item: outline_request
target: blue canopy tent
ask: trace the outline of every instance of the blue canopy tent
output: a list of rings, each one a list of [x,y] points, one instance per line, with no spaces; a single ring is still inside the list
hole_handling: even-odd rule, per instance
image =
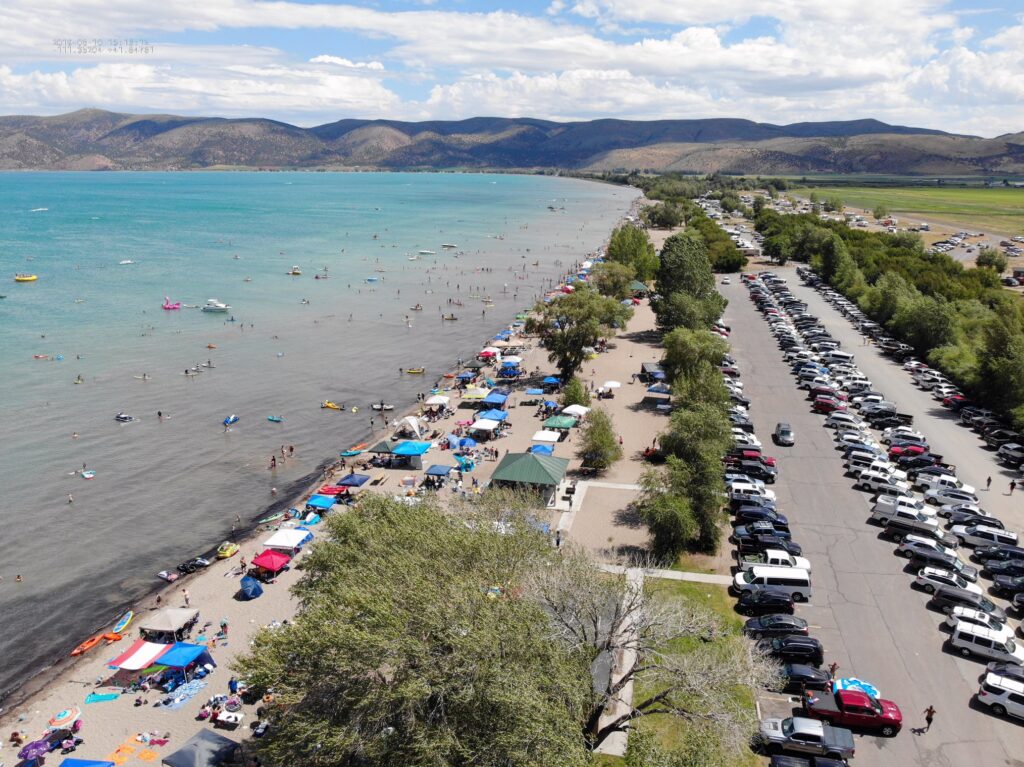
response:
[[[321,495],[317,494],[312,496],[307,500],[306,505],[307,510],[311,509],[324,511],[329,510],[335,505],[337,499],[333,496]]]
[[[244,576],[240,582],[240,598],[247,600],[256,599],[264,593],[261,585],[258,580],[249,576]]]
[[[446,465],[432,465],[427,469],[426,473],[428,476],[445,477],[456,468],[455,467]]]
[[[508,396],[504,394],[491,391],[483,400],[483,403],[487,405],[502,406],[506,403]]]
[[[559,402],[548,400],[546,400],[542,403],[545,408],[550,409],[556,409],[560,407]]]
[[[542,395],[545,393],[543,389],[535,388],[529,388],[525,390],[525,395],[536,396]]]
[[[500,422],[506,420],[509,415],[506,411],[495,409],[490,409],[477,414],[479,418],[495,420]]]
[[[206,646],[177,642],[157,659],[157,664],[171,668],[185,668],[194,663],[216,665]]]
[[[512,360],[508,361],[502,361],[502,367],[519,367],[520,363],[519,361]]]
[[[66,758],[60,763],[59,767],[114,767],[115,763],[111,761],[102,760],[91,760],[72,758]]]
[[[471,380],[477,377],[477,373],[472,371],[465,371],[458,374],[457,377],[460,380]]]
[[[415,470],[422,470],[422,457],[431,447],[433,443],[421,441],[408,440],[398,443],[393,450],[393,455],[409,459],[410,466]]]
[[[354,473],[356,474],[349,474],[335,484],[336,486],[347,487],[360,487],[371,479],[369,475]]]
[[[470,437],[464,437],[459,440],[459,447],[465,448],[469,448],[474,447],[478,444],[476,440]]]
[[[535,454],[548,455],[552,455],[554,450],[553,446],[547,445],[533,445],[527,451]]]
[[[511,331],[506,330],[500,332],[495,336],[491,339],[497,341],[500,340],[504,340],[508,339],[512,335]]]

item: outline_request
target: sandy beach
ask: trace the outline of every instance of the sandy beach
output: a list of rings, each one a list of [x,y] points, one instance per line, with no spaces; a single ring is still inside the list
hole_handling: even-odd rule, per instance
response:
[[[218,666],[203,689],[175,711],[153,705],[162,695],[149,692],[143,705],[135,706],[137,695],[126,695],[86,704],[88,694],[111,695],[118,690],[102,683],[110,677],[109,661],[126,650],[138,635],[133,625],[122,641],[97,647],[76,662],[61,661],[37,691],[2,711],[0,726],[6,735],[21,730],[29,741],[41,736],[51,715],[70,706],[82,707],[84,743],[74,755],[129,764],[157,762],[210,723],[196,721],[197,712],[209,696],[227,693],[232,660],[247,649],[255,631],[294,615],[296,605],[289,591],[300,575],[295,568],[284,571],[259,599],[241,602],[234,598],[240,577],[239,555],[249,561],[262,550],[261,542],[271,535],[274,526],[263,526],[241,541],[241,554],[178,581],[136,607],[136,622],[159,607],[184,606],[183,588],[188,590],[189,603],[200,611],[199,628],[188,641],[207,644]],[[585,365],[578,375],[594,389],[610,379],[622,383],[612,398],[590,403],[608,411],[622,440],[624,457],[601,476],[579,480],[574,502],[565,502],[548,511],[548,521],[560,540],[585,547],[602,559],[614,559],[647,543],[647,531],[626,509],[638,491],[637,483],[646,466],[641,455],[666,421],[646,402],[646,386],[632,381],[642,362],[659,360],[653,313],[646,301],[637,307],[628,328],[609,342],[607,351]],[[521,406],[523,385],[518,385],[508,404],[510,429],[500,438],[487,444],[501,455],[526,451],[541,422],[532,406]],[[522,369],[550,372],[552,367],[536,339],[525,338]],[[423,472],[373,469],[374,475],[383,470],[386,480],[368,491],[404,495],[403,479]],[[554,455],[570,459],[569,478],[578,477],[580,461],[575,457],[578,429],[573,429],[568,439],[556,445]],[[450,393],[455,414],[430,426],[448,434],[469,412],[454,392]],[[463,483],[469,491],[472,477],[485,486],[499,461],[482,460]],[[255,716],[254,706],[245,706],[243,725],[227,735],[238,740],[247,737]],[[424,456],[424,466],[454,463],[448,453],[434,448]],[[167,745],[151,746],[139,740],[140,733],[170,734]],[[15,764],[17,749],[5,738],[0,763]],[[318,481],[289,505],[299,506],[322,481]],[[373,437],[382,438],[392,433],[383,429],[378,414]],[[657,248],[671,232],[651,231]],[[216,635],[225,620],[229,629],[226,637]],[[392,423],[400,418],[398,409],[388,414]],[[424,394],[429,394],[430,381],[424,381]]]

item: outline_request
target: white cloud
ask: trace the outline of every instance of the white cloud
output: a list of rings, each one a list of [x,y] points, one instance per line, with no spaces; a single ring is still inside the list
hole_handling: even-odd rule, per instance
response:
[[[365,69],[377,71],[382,71],[386,68],[380,61],[359,62],[355,62],[345,58],[329,55],[319,55],[309,60],[312,63],[319,63],[330,64],[352,69]]]

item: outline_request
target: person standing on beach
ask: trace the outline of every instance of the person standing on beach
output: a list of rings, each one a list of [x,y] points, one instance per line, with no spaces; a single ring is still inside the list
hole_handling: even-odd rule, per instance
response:
[[[182,593],[183,599],[186,607],[190,607],[190,595],[187,589],[183,588]]]

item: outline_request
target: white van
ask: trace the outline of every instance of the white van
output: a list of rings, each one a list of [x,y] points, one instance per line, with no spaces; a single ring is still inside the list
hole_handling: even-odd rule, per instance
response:
[[[990,706],[993,712],[999,715],[1008,715],[1018,718],[1024,718],[1024,683],[1012,677],[989,672],[982,683],[977,696],[978,702]]]
[[[1007,662],[1019,665],[1024,664],[1024,649],[1014,642],[1014,630],[1007,625],[998,630],[962,622],[953,630],[950,640],[951,645],[956,648],[966,657],[976,655],[989,660]]]
[[[767,566],[756,566],[748,570],[735,573],[733,588],[739,593],[760,591],[769,586],[779,586],[789,590],[794,602],[804,602],[809,600],[812,594],[809,571],[798,568]]]
[[[826,364],[835,364],[839,363],[846,364],[852,364],[854,360],[854,356],[853,354],[836,350],[827,351],[823,356],[823,357]]]

